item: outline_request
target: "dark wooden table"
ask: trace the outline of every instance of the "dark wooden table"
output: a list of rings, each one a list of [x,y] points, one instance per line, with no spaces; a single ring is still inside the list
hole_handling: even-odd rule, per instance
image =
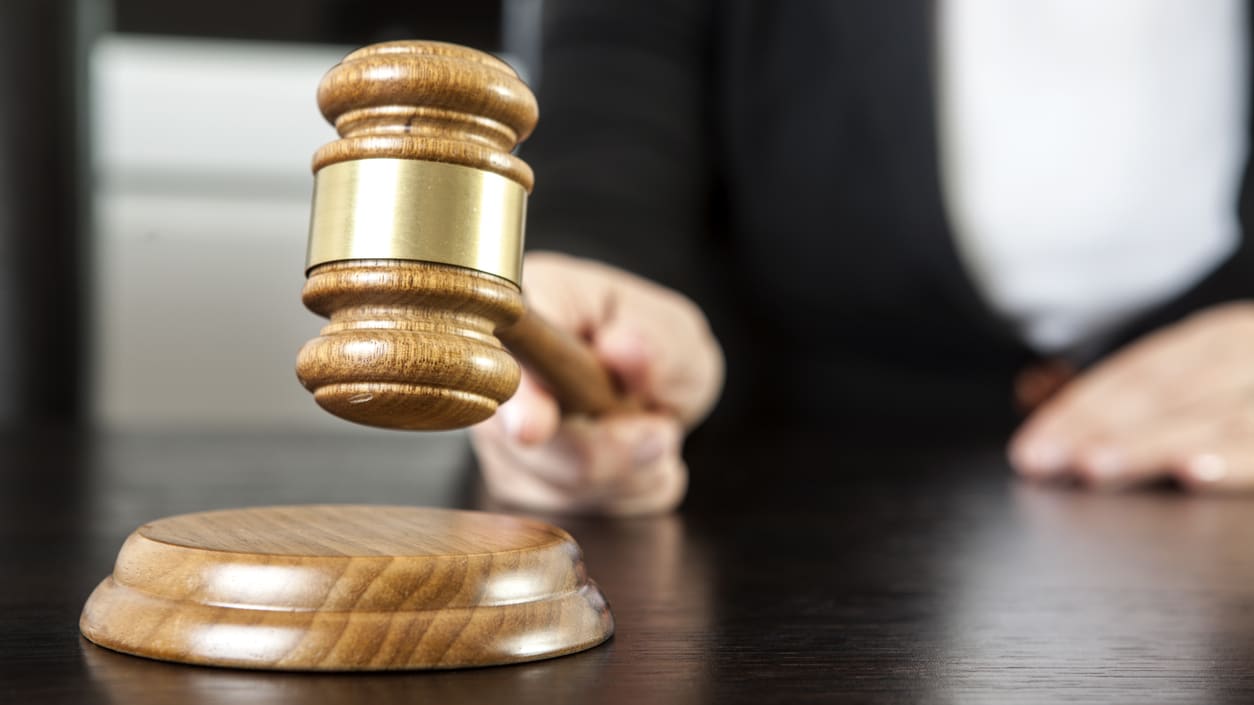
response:
[[[587,653],[525,665],[456,672],[362,675],[264,673],[173,665],[115,654],[82,641],[75,626],[82,602],[110,565],[126,533],[147,520],[174,513],[240,505],[336,501],[474,506],[476,494],[462,439],[456,436],[93,436],[48,434],[0,440],[0,703],[454,703],[887,702],[988,703],[1018,702],[1250,703],[1254,695],[1254,500],[1190,498],[1168,490],[1106,496],[1013,481],[994,443],[954,449],[905,450],[869,443],[863,449],[806,434],[704,444],[693,451],[694,495],[678,515],[627,521],[555,519],[582,543],[590,570],[612,601],[619,632],[609,643]]]

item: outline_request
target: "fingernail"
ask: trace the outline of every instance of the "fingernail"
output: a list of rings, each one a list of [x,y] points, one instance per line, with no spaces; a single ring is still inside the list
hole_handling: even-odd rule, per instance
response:
[[[633,449],[633,460],[636,467],[647,465],[654,462],[664,454],[668,445],[666,434],[659,429],[651,428],[638,439]]]
[[[1050,475],[1055,474],[1063,470],[1067,461],[1067,453],[1061,445],[1048,440],[1032,441],[1021,448],[1014,459],[1017,466],[1027,474],[1040,475]]]
[[[1122,473],[1124,463],[1123,455],[1117,449],[1110,447],[1099,447],[1089,453],[1085,457],[1085,464],[1092,475],[1097,478],[1104,479],[1110,479]]]
[[[524,409],[517,404],[512,404],[507,402],[498,408],[497,415],[498,416],[507,436],[515,440],[520,440],[522,435],[524,423]]]
[[[1221,456],[1211,453],[1197,455],[1188,462],[1187,471],[1192,478],[1203,483],[1213,483],[1222,480],[1228,473],[1227,464]]]

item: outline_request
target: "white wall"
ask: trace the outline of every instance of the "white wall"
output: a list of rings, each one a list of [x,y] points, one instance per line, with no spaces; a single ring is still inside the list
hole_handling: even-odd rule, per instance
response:
[[[314,97],[319,78],[349,50],[335,47],[110,36],[96,47],[92,60],[96,194],[93,298],[93,412],[100,426],[118,429],[346,430],[359,428],[323,413],[296,381],[292,365],[299,346],[318,331],[322,320],[306,311],[300,303],[311,188],[310,157],[319,145],[334,138],[334,131],[321,119]]]

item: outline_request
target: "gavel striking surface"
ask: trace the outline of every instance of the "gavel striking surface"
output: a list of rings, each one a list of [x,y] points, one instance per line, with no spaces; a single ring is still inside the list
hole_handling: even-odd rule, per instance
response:
[[[180,515],[150,522],[137,529],[124,543],[111,576],[105,579],[88,600],[80,622],[84,635],[95,643],[122,652],[164,660],[209,665],[282,670],[401,670],[497,665],[562,655],[594,646],[611,636],[614,625],[604,598],[586,574],[579,549],[567,533],[543,522],[498,514],[415,507],[355,505],[299,505],[226,510]]]

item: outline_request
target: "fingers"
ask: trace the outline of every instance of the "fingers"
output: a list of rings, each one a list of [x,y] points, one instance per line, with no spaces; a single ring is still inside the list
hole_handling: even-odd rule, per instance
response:
[[[1089,442],[1077,449],[1072,469],[1076,476],[1088,485],[1097,488],[1118,488],[1141,484],[1169,474],[1185,472],[1190,458],[1203,454],[1224,440],[1224,427],[1230,425],[1216,422],[1227,414],[1229,409],[1201,408],[1184,413],[1172,414],[1145,427]]]
[[[607,265],[551,253],[528,254],[524,284],[529,305],[557,325],[585,337],[603,364],[615,374],[631,397],[642,400],[647,408],[671,412],[692,427],[708,413],[720,393],[724,374],[723,354],[700,309],[683,295]]]
[[[1034,474],[1030,466],[1016,465],[1021,474],[1036,478],[1071,477],[1094,489],[1121,489],[1168,477],[1174,478],[1185,488],[1212,491],[1233,491],[1254,489],[1254,411],[1246,398],[1235,396],[1222,402],[1194,407],[1185,411],[1169,414],[1143,426],[1112,435],[1087,439],[1076,444],[1062,471],[1048,474]]]
[[[668,511],[679,504],[687,487],[687,471],[680,454],[684,429],[705,417],[717,399],[723,380],[723,355],[700,310],[683,295],[606,265],[550,253],[528,254],[523,282],[529,308],[588,342],[597,357],[647,413],[592,419],[562,416],[558,406],[539,381],[525,371],[516,397],[502,405],[495,417],[471,430],[488,492],[501,501],[538,510],[565,512],[591,512],[620,515]]]
[[[661,357],[642,333],[630,324],[624,324],[621,319],[612,321],[598,331],[592,342],[593,348],[599,360],[608,368],[614,371],[628,394],[638,397],[647,396],[650,390],[652,370]]]
[[[1173,405],[1172,396],[1164,386],[1164,368],[1173,359],[1191,356],[1179,349],[1177,337],[1168,332],[1156,335],[1127,350],[1122,351],[1066,386],[1032,415],[1011,441],[1012,461],[1026,474],[1039,477],[1058,475],[1070,469],[1083,445],[1095,438],[1122,434],[1149,423]]]
[[[669,511],[679,504],[687,487],[687,470],[680,456],[683,429],[675,418],[655,415],[629,415],[598,420],[578,419],[565,421],[547,443],[529,446],[516,443],[506,434],[503,422],[494,418],[474,428],[471,434],[489,492],[503,502],[542,511],[628,515]]]
[[[1186,488],[1199,491],[1230,492],[1254,490],[1254,401],[1242,394],[1234,394],[1221,401],[1199,405],[1166,415],[1141,427],[1106,436],[1086,439],[1076,444],[1062,471],[1049,474],[1035,474],[1030,466],[1016,465],[1017,470],[1030,477],[1072,477],[1095,489],[1117,489],[1135,486],[1163,478],[1173,478]]]
[[[1242,304],[1216,307],[1140,340],[1075,380],[1028,419],[1009,444],[1009,456],[1018,473],[1033,478],[1075,478],[1094,488],[1124,487],[1173,476],[1186,487],[1221,491],[1247,488],[1254,459],[1254,366],[1247,352],[1254,343],[1254,307]]]
[[[594,350],[607,366],[618,374],[628,392],[651,403],[656,408],[672,412],[690,426],[700,421],[713,405],[721,389],[724,370],[722,352],[696,308],[686,301],[677,298],[665,305],[622,307],[599,329],[593,341]]]
[[[1075,380],[1034,413],[1013,438],[1009,448],[1012,461],[1024,474],[1041,478],[1063,474],[1071,469],[1083,447],[1093,445],[1096,440],[1142,433],[1169,418],[1198,406],[1213,405],[1254,384],[1254,364],[1249,364],[1243,352],[1254,340],[1253,315],[1248,307],[1223,306],[1157,332],[1124,349]]]

